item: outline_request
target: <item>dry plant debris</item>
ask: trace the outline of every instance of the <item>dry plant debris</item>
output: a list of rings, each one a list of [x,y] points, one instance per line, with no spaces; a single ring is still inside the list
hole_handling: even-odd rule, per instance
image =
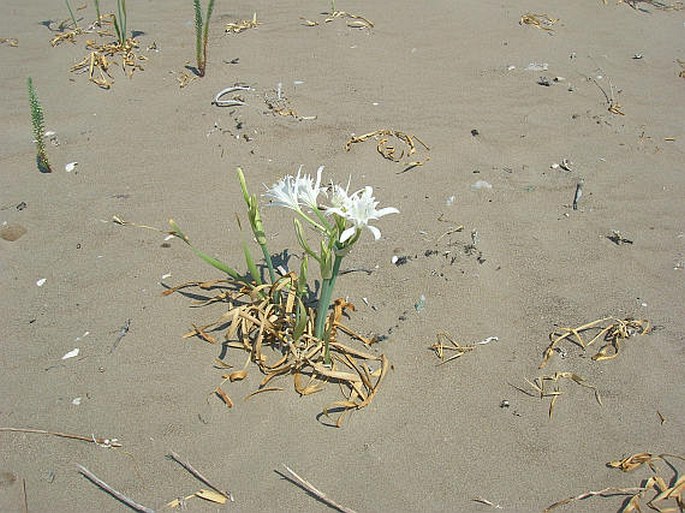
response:
[[[186,502],[192,498],[197,497],[214,503],[224,505],[228,499],[234,503],[234,499],[231,493],[222,490],[214,485],[188,462],[182,459],[179,455],[172,451],[168,456],[178,463],[199,480],[212,489],[202,489],[190,495],[184,497],[180,497],[167,503],[165,507],[172,508],[186,509]]]
[[[490,506],[495,509],[504,509],[501,505],[493,503],[493,502],[489,500],[479,496],[478,496],[471,499],[474,503],[475,502],[489,506]]]
[[[548,417],[552,417],[555,404],[559,396],[563,393],[558,384],[560,380],[564,379],[569,380],[583,387],[591,389],[594,391],[595,398],[598,404],[602,405],[600,394],[594,386],[587,384],[583,378],[576,374],[571,372],[557,372],[552,375],[545,375],[534,378],[532,382],[526,379],[527,383],[539,394],[540,399],[551,398],[548,411]],[[553,385],[552,391],[548,385]]]
[[[17,38],[9,37],[11,38],[0,37],[0,44],[7,44],[11,47],[18,47],[19,43],[18,39]]]
[[[103,43],[90,39],[85,42],[86,49],[91,51],[82,60],[71,67],[69,71],[79,73],[88,73],[89,81],[104,89],[111,89],[113,78],[109,71],[110,64],[118,65],[130,79],[136,70],[144,71],[141,62],[147,60],[146,56],[138,54],[139,44],[134,38],[129,38],[122,44],[118,41]],[[78,36],[85,34],[95,35],[101,38],[115,36],[110,30],[94,30],[95,23],[89,29],[78,28],[57,34],[51,41],[51,45],[55,47],[66,41],[75,44]],[[112,25],[114,14],[102,17],[100,24]],[[115,56],[121,61],[114,60]]]
[[[129,507],[136,511],[143,513],[154,513],[154,510],[138,503],[112,487],[98,477],[85,467],[77,464],[77,468],[80,473],[96,485]]]
[[[594,82],[601,91],[605,97],[607,105],[607,110],[611,113],[617,115],[625,115],[625,113],[621,111],[622,105],[614,98],[613,84],[609,81],[610,92],[608,95],[605,89],[601,86],[597,80],[591,77],[590,79]]]
[[[316,116],[304,116],[292,108],[289,100],[282,91],[269,91],[264,94],[264,102],[271,113],[285,117],[292,117],[299,121],[310,120],[316,119]]]
[[[685,78],[685,61],[684,61],[680,59],[676,59],[677,62],[680,66],[682,68],[678,75],[681,78]]]
[[[377,143],[376,151],[386,159],[395,162],[401,162],[405,157],[409,157],[417,152],[415,140],[427,151],[431,151],[429,147],[415,135],[409,135],[400,131],[389,129],[380,129],[360,136],[352,136],[345,144],[346,151],[350,151],[352,144],[364,142],[370,139],[375,139]],[[423,159],[403,163],[405,167],[402,172],[405,172],[415,167],[422,166],[431,159],[429,155]],[[397,139],[406,146],[406,150],[402,149],[398,150],[394,143],[389,142],[392,138]]]
[[[684,9],[685,7],[682,1],[679,1],[672,4],[668,4],[655,0],[618,0],[617,4],[618,3],[623,3],[638,11],[643,10],[639,6],[640,2],[646,4],[658,10],[667,11],[679,11]],[[604,0],[605,5],[608,1]]]
[[[108,438],[95,437],[94,435],[88,436],[66,433],[28,428],[0,427],[0,432],[14,432],[49,435],[62,438],[78,440],[93,443],[101,447],[109,448],[122,447],[117,438],[110,439]]]
[[[176,78],[179,83],[179,86],[181,89],[186,87],[188,85],[194,80],[198,78],[196,75],[192,75],[186,72],[180,72]]]
[[[338,11],[336,10],[330,13],[322,13],[325,17],[323,21],[325,23],[330,23],[336,19],[345,19],[348,27],[353,28],[370,29],[374,27],[374,23],[365,17],[343,11]],[[318,26],[319,22],[302,17],[300,18],[306,26]]]
[[[310,493],[325,504],[342,513],[355,513],[354,511],[337,503],[316,488],[310,483],[296,473],[284,463],[284,467],[288,474],[286,478],[290,480]]]
[[[254,28],[262,24],[257,21],[257,14],[254,12],[252,20],[242,20],[235,23],[227,23],[225,27],[225,32],[237,34],[249,29]]]
[[[557,23],[560,20],[557,18],[553,18],[546,14],[526,13],[521,16],[519,23],[521,25],[529,25],[542,30],[554,32],[553,25]]]
[[[58,34],[53,37],[50,42],[51,46],[55,47],[65,42],[69,42],[75,45],[77,36],[78,36],[84,33],[84,30],[80,28],[76,28],[76,29],[65,31]]]
[[[543,513],[547,513],[560,506],[597,496],[606,497],[621,495],[630,497],[619,511],[622,513],[642,513],[642,501],[649,492],[655,493],[645,504],[651,509],[663,513],[673,513],[685,511],[685,500],[683,496],[685,489],[685,476],[680,476],[678,471],[672,462],[666,458],[684,460],[683,456],[672,454],[664,454],[656,455],[646,452],[641,452],[620,460],[608,462],[607,467],[616,468],[624,472],[631,472],[644,465],[648,466],[653,474],[638,487],[626,488],[611,487],[600,490],[587,492],[558,501],[546,508]],[[667,481],[654,463],[662,460],[673,474]]]
[[[651,331],[651,326],[648,320],[639,320],[628,318],[623,320],[612,317],[606,317],[575,328],[560,327],[549,334],[550,343],[543,355],[543,359],[538,368],[545,367],[557,348],[558,344],[564,340],[568,340],[585,349],[598,340],[606,342],[591,359],[595,361],[609,360],[618,357],[622,341],[626,340],[634,336],[647,334]],[[591,340],[584,339],[582,335],[585,332],[595,333]]]
[[[228,309],[216,322],[203,326],[195,326],[183,338],[198,337],[212,345],[219,342],[211,333],[225,328],[224,343],[227,347],[244,351],[247,355],[245,367],[223,375],[223,381],[213,390],[229,408],[235,404],[223,388],[226,382],[240,381],[248,376],[248,363],[253,362],[264,376],[257,390],[266,392],[271,381],[279,376],[292,375],[295,391],[302,396],[313,394],[322,390],[326,383],[338,383],[344,399],[324,406],[323,414],[340,427],[348,413],[365,407],[373,400],[388,370],[389,364],[386,356],[373,354],[365,349],[353,348],[338,341],[338,333],[342,332],[367,346],[375,342],[356,333],[341,323],[342,316],[354,310],[354,305],[341,299],[335,300],[333,310],[327,320],[332,366],[324,366],[324,342],[314,336],[314,312],[310,310],[305,322],[298,320],[297,309],[305,306],[297,301],[297,275],[292,272],[277,280],[273,285],[249,286],[231,279],[188,283],[166,290],[164,296],[193,286],[206,291],[216,291],[216,295],[204,301],[196,302],[194,306],[202,306],[218,302],[227,303]]]
[[[465,354],[474,350],[480,345],[484,345],[493,341],[497,341],[499,337],[489,337],[477,343],[469,345],[462,345],[457,342],[455,342],[450,334],[445,332],[441,332],[436,335],[437,341],[430,348],[440,360],[439,366],[447,363],[464,355]],[[454,352],[451,356],[448,357],[448,352]]]
[[[88,71],[89,81],[104,89],[109,89],[113,82],[113,77],[108,71],[110,64],[119,65],[124,73],[131,79],[135,70],[143,71],[143,66],[139,63],[148,59],[144,56],[135,54],[139,47],[137,42],[133,38],[128,38],[123,46],[117,42],[105,44],[99,44],[92,40],[86,41],[86,48],[91,50],[90,54],[84,57],[84,59],[71,67],[70,71],[82,73]],[[110,59],[115,56],[120,57],[122,61],[118,62]]]

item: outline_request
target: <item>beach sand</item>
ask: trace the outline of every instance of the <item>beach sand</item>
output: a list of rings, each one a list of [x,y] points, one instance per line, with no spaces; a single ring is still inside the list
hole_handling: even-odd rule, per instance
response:
[[[27,230],[16,241],[0,240],[1,370],[0,427],[30,428],[120,440],[119,449],[41,434],[0,432],[0,510],[6,512],[126,511],[125,507],[79,474],[78,463],[135,501],[160,511],[166,502],[206,487],[166,455],[175,451],[221,488],[231,491],[236,501],[224,507],[198,499],[188,501],[188,511],[319,512],[330,508],[284,478],[284,463],[336,501],[357,512],[379,512],[540,511],[559,499],[609,487],[636,487],[650,474],[646,468],[625,474],[605,464],[638,452],[684,453],[685,274],[685,88],[678,59],[685,59],[685,10],[663,10],[647,3],[531,1],[337,2],[337,8],[372,20],[374,28],[351,28],[343,17],[324,24],[328,2],[217,2],[211,22],[206,76],[179,88],[178,77],[196,62],[192,2],[176,0],[128,2],[128,29],[137,31],[143,68],[129,79],[112,65],[112,89],[103,90],[69,69],[86,55],[86,35],[52,48],[52,30],[69,13],[60,2],[5,0],[0,18],[0,36],[18,38],[18,46],[0,45],[2,106],[0,225]],[[193,323],[210,323],[226,310],[222,303],[197,309],[180,293],[163,298],[164,285],[222,278],[178,240],[167,241],[161,232],[113,224],[113,217],[164,229],[173,217],[198,247],[243,270],[237,212],[247,222],[235,168],[241,166],[256,193],[301,166],[308,174],[325,164],[324,178],[356,188],[371,185],[380,207],[395,206],[401,213],[379,219],[380,241],[366,233],[342,265],[372,271],[341,275],[335,293],[357,305],[348,325],[360,333],[384,336],[372,351],[385,354],[393,366],[371,405],[349,415],[341,429],[327,427],[321,408],[341,397],[335,384],[318,394],[299,398],[288,376],[272,383],[284,389],[243,400],[263,379],[253,365],[246,380],[224,386],[236,404],[231,410],[212,392],[225,372],[212,366],[221,349],[197,338],[181,339]],[[566,341],[544,369],[537,369],[555,327],[575,327],[605,317],[646,319],[654,328],[649,335],[629,337],[615,360],[593,361],[599,342],[585,351]],[[398,163],[382,158],[373,140],[344,149],[349,137],[387,128],[416,136],[429,147]],[[54,173],[37,171],[25,83],[31,75],[55,141],[46,145]],[[548,417],[549,400],[529,395],[527,380],[559,371],[577,373],[600,392],[602,406],[591,391],[562,378],[552,417]],[[262,209],[272,251],[290,250],[296,267],[300,251],[286,210]],[[462,344],[499,338],[443,365],[429,348],[443,331]],[[216,92],[238,83],[250,85],[243,108],[211,105]],[[556,511],[619,511],[625,497],[597,498]],[[279,86],[294,111],[306,119],[273,114],[263,100]],[[559,20],[548,31],[519,21],[525,13],[544,13]],[[225,24],[251,18],[256,11],[259,27],[236,34],[224,33]],[[225,359],[240,370],[247,354],[231,350]],[[96,16],[91,4],[76,13],[85,24]],[[429,157],[428,163],[405,171],[402,162]],[[571,206],[581,177],[584,191],[575,211]],[[610,241],[614,229],[632,243]],[[78,357],[61,359],[77,347]],[[411,257],[395,266],[392,257]],[[320,24],[307,27],[301,16]]]

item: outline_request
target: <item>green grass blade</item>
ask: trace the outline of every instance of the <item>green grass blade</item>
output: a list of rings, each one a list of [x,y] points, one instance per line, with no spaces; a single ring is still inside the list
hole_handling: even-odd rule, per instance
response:
[[[99,0],[94,0],[95,10],[96,10],[97,22],[99,26],[101,22],[101,13],[100,9]]]
[[[73,23],[73,27],[74,29],[78,28],[78,24],[76,18],[69,2],[69,0],[65,0],[66,5]]]

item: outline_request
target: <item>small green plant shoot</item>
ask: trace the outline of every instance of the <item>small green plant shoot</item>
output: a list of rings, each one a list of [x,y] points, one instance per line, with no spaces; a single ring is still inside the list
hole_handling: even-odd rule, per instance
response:
[[[96,24],[101,27],[101,22],[102,18],[100,8],[99,0],[94,0],[94,4],[96,12],[97,19]]]
[[[45,147],[45,139],[44,116],[42,107],[33,84],[32,78],[30,76],[27,81],[27,85],[34,137],[37,151],[36,158],[37,166],[40,172],[44,173],[48,173],[52,172],[48,159]]]
[[[195,17],[196,49],[197,73],[202,78],[205,74],[207,58],[208,32],[210,19],[213,11],[214,4],[214,0],[209,0],[207,7],[207,11],[203,22],[203,17],[200,2],[200,0],[193,0],[194,5]]]
[[[114,26],[118,41],[120,46],[125,46],[126,41],[127,37],[127,19],[126,0],[117,0],[117,14],[113,16]]]

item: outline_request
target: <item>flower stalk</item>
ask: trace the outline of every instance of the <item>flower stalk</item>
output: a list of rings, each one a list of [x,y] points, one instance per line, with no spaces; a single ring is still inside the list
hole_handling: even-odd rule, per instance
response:
[[[372,188],[367,186],[351,194],[343,186],[335,185],[330,190],[320,186],[323,166],[318,169],[316,179],[302,173],[301,167],[296,176],[288,175],[268,189],[264,196],[270,200],[271,205],[284,207],[293,210],[296,214],[294,221],[296,237],[306,256],[310,256],[318,262],[322,281],[321,290],[316,310],[314,336],[324,342],[324,364],[330,367],[331,363],[329,341],[330,331],[326,332],[326,321],[340,267],[343,259],[359,239],[364,228],[370,230],[376,240],[380,238],[380,230],[368,223],[389,214],[399,212],[396,208],[388,207],[378,210]],[[321,236],[320,251],[316,253],[307,241],[305,236],[303,222]],[[329,201],[320,201],[320,196],[325,196]]]

